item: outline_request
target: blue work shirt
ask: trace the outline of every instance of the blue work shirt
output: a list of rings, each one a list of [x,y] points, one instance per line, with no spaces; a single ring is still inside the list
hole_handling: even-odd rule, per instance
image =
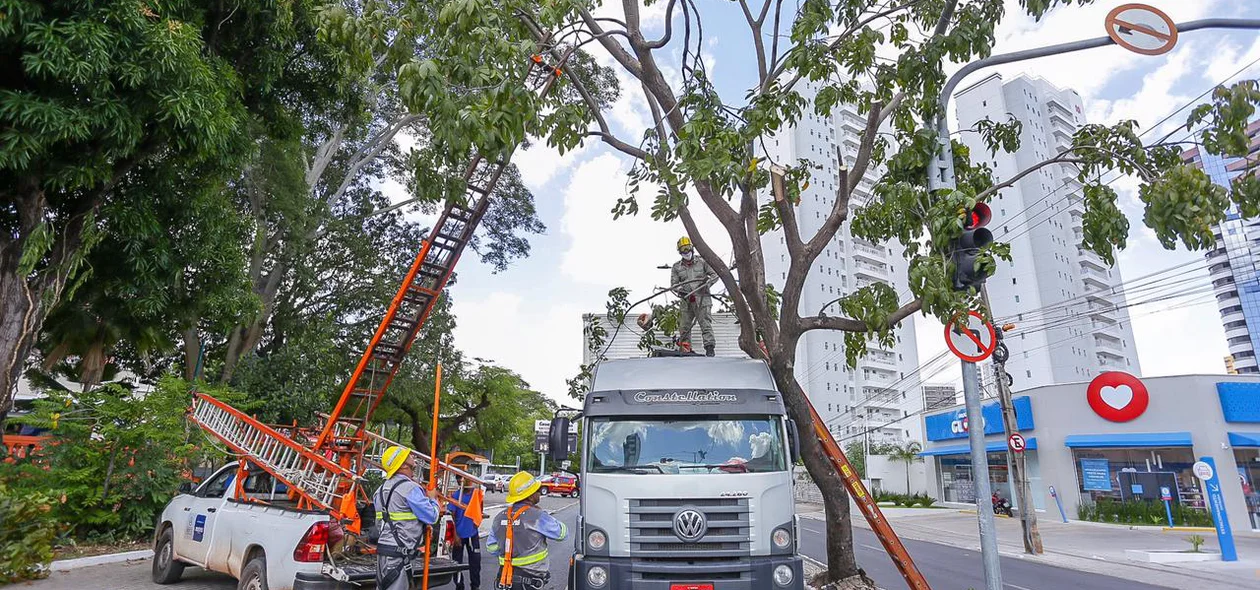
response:
[[[436,523],[438,515],[438,503],[427,496],[425,490],[421,487],[417,485],[404,496],[405,501],[411,510],[417,517],[419,521],[431,525]]]
[[[455,532],[458,538],[463,539],[471,538],[479,536],[479,529],[476,523],[464,513],[464,509],[457,504],[451,501],[449,508],[453,520],[455,524]],[[470,490],[461,490],[452,497],[457,501],[465,505],[470,502],[474,492]]]

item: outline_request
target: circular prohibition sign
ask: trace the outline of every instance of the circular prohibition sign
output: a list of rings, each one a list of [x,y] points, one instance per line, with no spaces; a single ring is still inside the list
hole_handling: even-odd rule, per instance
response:
[[[998,345],[995,331],[991,323],[985,320],[981,314],[975,311],[969,311],[965,314],[959,313],[945,325],[945,340],[948,347],[956,356],[965,361],[974,363],[983,361],[991,356]]]

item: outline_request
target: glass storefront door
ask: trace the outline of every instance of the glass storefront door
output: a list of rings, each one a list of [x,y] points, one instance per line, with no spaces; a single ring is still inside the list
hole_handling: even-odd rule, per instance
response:
[[[1260,484],[1260,449],[1252,448],[1234,448],[1234,456],[1237,467],[1237,476],[1243,492],[1252,529],[1260,529],[1260,492],[1257,488]],[[1220,477],[1224,483],[1229,474],[1222,472]]]

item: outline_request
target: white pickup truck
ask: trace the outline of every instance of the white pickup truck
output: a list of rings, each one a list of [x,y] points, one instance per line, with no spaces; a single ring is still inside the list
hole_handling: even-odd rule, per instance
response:
[[[328,548],[340,546],[345,535],[341,526],[326,513],[296,509],[287,499],[284,486],[263,471],[251,471],[243,484],[243,498],[235,498],[237,465],[233,464],[219,469],[199,486],[185,485],[163,510],[156,523],[152,580],[159,584],[171,584],[179,581],[185,568],[190,565],[228,574],[239,580],[238,590],[346,590],[375,587],[375,556],[340,557]],[[435,556],[430,565],[429,588],[440,587],[452,581],[455,574],[467,567]],[[423,567],[417,559],[415,576],[422,576]]]

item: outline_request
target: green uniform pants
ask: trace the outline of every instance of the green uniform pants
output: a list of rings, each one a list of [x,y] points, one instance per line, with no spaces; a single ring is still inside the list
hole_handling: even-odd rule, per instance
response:
[[[679,325],[679,335],[680,343],[691,343],[691,334],[694,323],[699,322],[704,346],[715,346],[715,339],[712,327],[711,309],[712,301],[710,294],[697,294],[695,303],[685,300],[681,301],[681,311]]]

